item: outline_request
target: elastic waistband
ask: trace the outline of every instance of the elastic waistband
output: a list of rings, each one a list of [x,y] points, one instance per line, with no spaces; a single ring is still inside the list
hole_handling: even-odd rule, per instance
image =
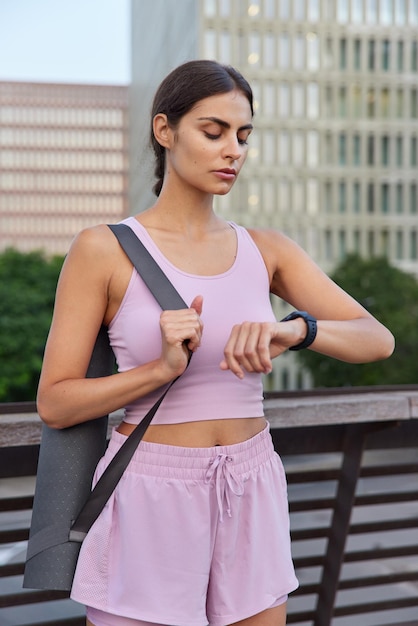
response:
[[[176,477],[185,479],[205,480],[208,467],[218,456],[227,456],[235,472],[241,475],[251,471],[268,461],[275,454],[268,423],[265,429],[250,439],[236,444],[224,446],[216,446],[205,448],[196,448],[175,446],[141,441],[127,469],[131,472],[164,477]],[[106,454],[109,461],[125,441],[127,437],[114,430]]]

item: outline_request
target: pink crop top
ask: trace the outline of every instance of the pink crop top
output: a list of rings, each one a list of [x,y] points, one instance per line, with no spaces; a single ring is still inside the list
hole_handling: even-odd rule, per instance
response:
[[[237,235],[237,256],[231,268],[223,274],[209,276],[191,275],[176,268],[164,257],[144,227],[132,216],[123,221],[129,225],[150,252],[188,305],[196,295],[203,295],[202,319],[204,328],[200,347],[194,354],[187,370],[168,393],[153,420],[153,424],[166,424],[226,418],[259,417],[263,415],[263,398],[262,375],[254,373],[246,373],[242,381],[229,371],[222,371],[219,366],[223,356],[223,351],[233,325],[246,321],[275,321],[270,301],[268,273],[260,252],[246,229],[231,223]],[[161,352],[161,339],[159,323],[161,309],[137,273],[134,269],[129,284],[119,309],[109,326],[109,338],[117,360],[119,372],[123,372],[157,358]],[[125,422],[136,424],[139,422],[161,394],[161,388],[125,407]]]

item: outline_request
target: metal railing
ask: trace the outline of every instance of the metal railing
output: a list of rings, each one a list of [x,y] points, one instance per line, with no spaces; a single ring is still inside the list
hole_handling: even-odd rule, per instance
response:
[[[360,388],[266,395],[265,407],[275,445],[283,460],[287,475],[293,554],[300,587],[289,599],[288,623],[300,626],[418,626],[418,386],[412,387]],[[65,593],[21,590],[25,548],[28,532],[40,429],[40,422],[33,405],[0,405],[0,470],[0,532],[0,604],[0,624],[11,626],[83,626],[83,608],[70,601]]]

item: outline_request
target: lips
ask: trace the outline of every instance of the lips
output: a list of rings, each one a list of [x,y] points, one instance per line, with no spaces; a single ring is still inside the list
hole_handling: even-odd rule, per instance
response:
[[[224,180],[231,180],[235,178],[237,173],[235,169],[231,168],[222,168],[222,169],[214,171],[214,174],[218,176],[220,178]]]

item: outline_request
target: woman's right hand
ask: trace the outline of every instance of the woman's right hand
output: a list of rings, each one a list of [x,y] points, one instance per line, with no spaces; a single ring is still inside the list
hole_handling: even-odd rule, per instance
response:
[[[167,375],[169,379],[175,378],[183,373],[187,366],[189,351],[194,352],[200,345],[203,329],[203,324],[200,316],[202,311],[203,301],[202,296],[196,296],[188,309],[174,310],[167,310],[162,312],[160,319],[160,324],[162,339],[162,346],[161,363],[167,371]]]

